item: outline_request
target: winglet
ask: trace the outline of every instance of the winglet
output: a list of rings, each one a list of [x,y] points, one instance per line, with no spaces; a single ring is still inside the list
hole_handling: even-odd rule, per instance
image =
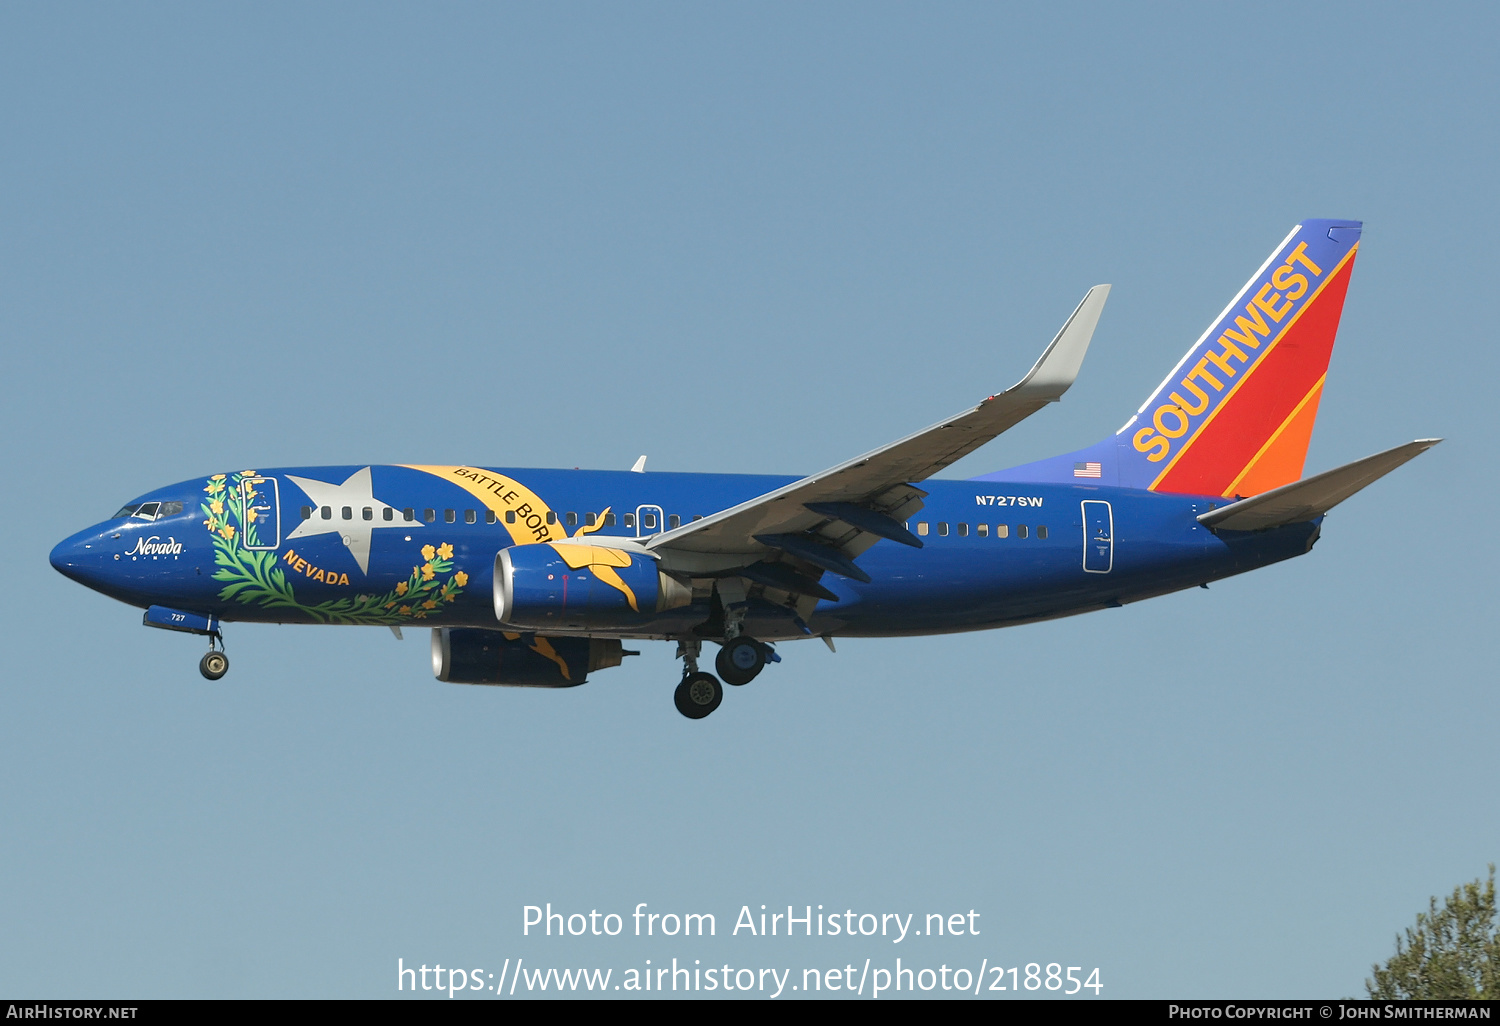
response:
[[[631,472],[644,473],[647,457],[644,453],[635,462],[631,468]]]
[[[1058,400],[1076,379],[1111,288],[1109,284],[1095,285],[1089,291],[1026,376],[1010,392],[1035,393],[1052,401]]]
[[[1198,521],[1208,527],[1232,530],[1262,530],[1305,521],[1322,514],[1411,459],[1439,443],[1443,439],[1420,439],[1365,458],[1301,481],[1295,482],[1199,515]]]

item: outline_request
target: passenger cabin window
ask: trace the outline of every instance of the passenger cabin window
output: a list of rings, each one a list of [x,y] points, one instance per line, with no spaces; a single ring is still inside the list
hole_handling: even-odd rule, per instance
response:
[[[957,534],[961,537],[965,537],[969,535],[969,525],[965,522],[961,522],[957,524]]]
[[[341,508],[342,519],[346,520],[353,520],[353,515],[352,508],[347,506]]]
[[[311,520],[313,513],[313,507],[304,505],[302,506],[300,511],[302,520]]]
[[[382,508],[382,519],[388,522],[393,521],[395,512],[393,508],[388,506]]]
[[[566,522],[567,526],[576,526],[578,523],[578,517],[576,512],[568,512],[566,515]]]
[[[1002,539],[1007,538],[1009,534],[1009,527],[1005,524],[997,524],[995,530],[995,537]]]
[[[477,513],[473,510],[466,510],[464,516],[465,524],[473,524],[477,523]]]
[[[554,511],[548,510],[545,515],[545,520],[547,524],[552,525],[557,523],[556,513]]]
[[[949,533],[949,526],[947,522],[939,522],[937,526],[939,536],[947,536]]]
[[[929,526],[928,522],[919,522],[917,526],[917,534],[920,536],[925,536],[929,534]]]
[[[604,526],[615,526],[616,522],[616,514],[610,512],[604,514]]]
[[[1042,540],[1048,539],[1048,531],[1046,525],[1039,525],[1037,528],[1037,537]]]
[[[596,515],[591,512],[586,512],[584,515],[584,524],[591,527],[596,525]]]
[[[681,515],[673,514],[668,516],[668,527],[674,529],[681,526]]]
[[[1017,537],[1021,539],[1026,539],[1028,536],[1028,527],[1025,525],[1018,525],[1017,530]]]
[[[494,525],[497,521],[497,516],[494,510],[486,510],[486,524]]]
[[[976,532],[978,537],[987,537],[988,533],[988,525],[982,523],[977,525],[976,526]]]
[[[362,510],[362,519],[366,521],[372,521],[374,518],[373,509],[370,507],[364,507]]]
[[[406,522],[415,522],[415,510],[411,507],[403,508],[403,520]]]
[[[444,509],[444,522],[451,524],[456,522],[456,511],[452,509]]]
[[[508,524],[514,524],[516,521],[516,512],[513,510],[507,510],[505,516],[505,522]]]
[[[436,511],[431,508],[424,508],[423,515],[423,520],[428,523],[436,522]]]
[[[623,526],[627,528],[633,528],[635,525],[635,514],[631,513],[626,513],[624,516],[624,521]]]
[[[642,526],[646,529],[655,529],[657,525],[657,518],[655,513],[644,513],[642,516]]]
[[[320,512],[321,518],[324,520],[328,520],[332,519],[332,509],[328,506],[322,506]]]

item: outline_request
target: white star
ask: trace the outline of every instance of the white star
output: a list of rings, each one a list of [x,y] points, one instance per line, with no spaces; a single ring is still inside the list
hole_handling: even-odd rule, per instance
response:
[[[288,536],[288,540],[325,533],[338,533],[363,572],[367,574],[372,531],[378,528],[406,529],[423,527],[422,522],[402,520],[400,511],[376,499],[372,492],[371,468],[367,467],[356,472],[340,485],[286,475],[307,494],[315,507],[312,519],[302,521]],[[394,510],[394,521],[383,520],[385,508]],[[333,519],[323,519],[321,507],[329,508]],[[371,508],[373,519],[363,519],[363,509]],[[345,506],[350,509],[353,519],[342,519]]]

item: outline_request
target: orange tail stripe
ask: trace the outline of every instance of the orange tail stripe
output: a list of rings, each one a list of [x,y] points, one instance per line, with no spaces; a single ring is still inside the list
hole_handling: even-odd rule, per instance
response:
[[[1301,478],[1326,374],[1312,388],[1236,480],[1225,489],[1224,495],[1252,496],[1296,481]]]

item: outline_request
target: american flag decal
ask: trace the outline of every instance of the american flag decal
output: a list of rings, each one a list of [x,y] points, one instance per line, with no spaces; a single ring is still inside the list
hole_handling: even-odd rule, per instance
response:
[[[1073,475],[1076,478],[1102,478],[1102,467],[1100,462],[1079,462],[1074,464]]]

